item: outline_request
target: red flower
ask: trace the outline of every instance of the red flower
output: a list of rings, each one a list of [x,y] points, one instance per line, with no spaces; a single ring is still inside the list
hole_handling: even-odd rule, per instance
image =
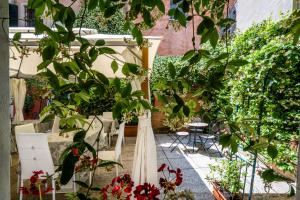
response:
[[[114,186],[114,188],[112,189],[112,193],[118,193],[120,191],[121,187],[118,185]]]
[[[176,181],[175,182],[176,186],[177,186],[181,185],[183,178],[182,179],[183,174],[181,173],[181,169],[177,168],[176,175]]]
[[[124,190],[124,192],[129,193],[131,193],[132,189],[132,186],[129,184]]]
[[[30,177],[30,183],[32,184],[36,183],[38,179],[38,175],[34,175]]]
[[[27,195],[29,194],[29,192],[27,188],[25,187],[20,187],[20,192],[22,192],[22,194]]]
[[[172,169],[171,170],[168,166],[167,171],[168,169],[169,173],[176,173],[176,171]]]
[[[158,172],[159,172],[163,171],[167,165],[164,163],[159,167]]]
[[[74,147],[72,148],[72,152],[74,156],[78,156],[79,155],[79,151],[78,148]]]
[[[139,185],[137,186],[135,191],[134,192],[134,197],[138,200],[158,200],[158,197],[157,197],[160,193],[159,189],[154,186],[156,185],[152,185],[148,183],[144,183],[144,185]]]
[[[33,174],[36,175],[44,174],[45,173],[41,170],[37,171],[33,171]]]

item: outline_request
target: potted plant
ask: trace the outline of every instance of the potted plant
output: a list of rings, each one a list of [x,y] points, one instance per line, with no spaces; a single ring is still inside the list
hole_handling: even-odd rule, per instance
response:
[[[131,120],[125,124],[125,133],[124,131],[125,137],[133,137],[137,136],[138,121],[138,117],[134,116],[133,116]]]
[[[219,163],[215,165],[211,165],[209,166],[210,170],[209,177],[208,175],[207,179],[213,186],[213,193],[214,197],[218,200],[238,200],[242,199],[241,196],[240,191],[243,187],[243,185],[240,178],[243,176],[240,172],[240,170],[243,165],[241,161],[224,159]]]

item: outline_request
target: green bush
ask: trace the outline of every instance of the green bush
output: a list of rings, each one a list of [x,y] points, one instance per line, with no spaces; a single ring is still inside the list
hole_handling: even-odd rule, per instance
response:
[[[226,88],[227,100],[234,108],[236,106],[235,117],[239,119],[252,118],[258,118],[259,112],[259,102],[264,98],[264,104],[261,133],[263,137],[273,141],[273,145],[277,146],[277,150],[273,153],[278,155],[274,161],[270,157],[269,160],[274,162],[283,169],[291,171],[294,170],[294,163],[296,160],[296,152],[290,148],[289,141],[300,134],[298,130],[300,118],[300,61],[300,45],[294,46],[292,38],[286,36],[280,22],[276,23],[269,21],[264,21],[263,23],[253,26],[244,33],[234,38],[230,47],[231,51],[233,57],[242,57],[251,63],[247,65],[241,66],[231,80],[227,82]],[[265,85],[265,92],[263,93],[263,85]],[[254,128],[256,123],[254,122]]]
[[[109,18],[104,17],[102,12],[101,12],[98,7],[97,9],[90,11],[87,12],[85,17],[83,21],[82,27],[95,29],[99,32],[97,33],[108,34],[128,34],[128,31],[124,31],[125,18],[124,14],[120,11],[117,11],[114,15]],[[77,19],[75,22],[75,26],[79,27],[80,25],[80,17],[81,17],[83,13],[83,9],[81,9],[77,15]]]

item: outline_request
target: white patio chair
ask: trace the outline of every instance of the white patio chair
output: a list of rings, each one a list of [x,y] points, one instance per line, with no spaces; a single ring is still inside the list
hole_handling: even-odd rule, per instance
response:
[[[114,121],[111,126],[111,130],[109,134],[109,146],[111,146],[111,142],[112,138],[114,135],[118,135],[120,131],[119,131],[118,127],[118,123],[117,120],[114,120]],[[111,112],[103,112],[103,118],[112,119],[113,119],[113,113]],[[123,144],[125,144],[125,137],[123,137]]]
[[[53,123],[51,132],[54,133],[59,133],[60,129],[59,128],[60,121],[60,117],[55,116],[54,121]]]
[[[15,133],[16,135],[22,133],[34,133],[36,132],[34,126],[34,124],[32,123],[28,123],[30,124],[27,124],[15,126]]]
[[[120,130],[118,136],[116,144],[115,149],[111,151],[99,151],[98,154],[98,158],[104,160],[111,160],[117,162],[122,162],[121,158],[122,146],[122,140],[124,136],[125,122],[124,122],[120,124],[119,129]],[[119,172],[118,168],[118,165],[115,165],[116,169],[116,175],[117,177]]]
[[[103,116],[102,114],[103,118],[112,119],[113,119],[113,113],[111,112],[103,112]]]
[[[20,187],[23,187],[24,183],[24,180],[31,179],[29,178],[33,175],[33,171],[37,171],[42,170],[50,175],[54,174],[55,171],[53,162],[48,144],[47,135],[42,133],[21,133],[17,134],[16,133],[17,148],[18,146],[20,165],[21,163],[21,170],[19,175],[18,180],[20,180]],[[55,183],[54,176],[52,176],[52,185],[53,189],[52,194],[52,199],[55,200]],[[22,200],[24,195],[20,191],[20,200]]]

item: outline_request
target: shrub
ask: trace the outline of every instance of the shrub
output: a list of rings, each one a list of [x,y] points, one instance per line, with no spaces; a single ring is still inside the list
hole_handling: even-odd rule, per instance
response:
[[[124,28],[125,21],[124,17],[125,18],[124,14],[120,11],[117,11],[114,15],[109,18],[104,17],[102,12],[101,12],[98,7],[97,9],[90,11],[88,11],[82,25],[82,27],[96,29],[99,33],[106,34],[128,34],[128,31],[124,31],[123,26]],[[75,22],[75,26],[79,27],[80,25],[80,17],[82,16],[83,12],[83,8],[82,8],[77,15],[77,19]]]

